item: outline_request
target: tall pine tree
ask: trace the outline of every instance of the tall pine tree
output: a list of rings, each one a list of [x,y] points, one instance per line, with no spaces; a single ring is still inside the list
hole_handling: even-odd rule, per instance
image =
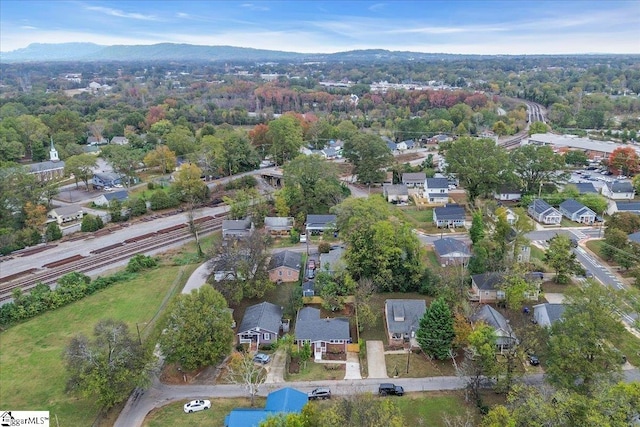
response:
[[[455,337],[453,316],[450,309],[443,298],[441,297],[432,302],[421,319],[417,333],[417,340],[420,346],[425,353],[430,356],[440,360],[448,358],[452,343]]]

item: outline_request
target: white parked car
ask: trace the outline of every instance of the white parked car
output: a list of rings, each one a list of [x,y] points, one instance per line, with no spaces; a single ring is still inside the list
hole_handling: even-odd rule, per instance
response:
[[[184,411],[185,413],[189,413],[210,409],[211,407],[211,402],[208,400],[192,400],[184,405]]]

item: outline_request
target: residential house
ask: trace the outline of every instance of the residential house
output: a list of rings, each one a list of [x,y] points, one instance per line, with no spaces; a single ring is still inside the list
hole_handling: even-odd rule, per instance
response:
[[[247,237],[253,233],[254,229],[254,225],[250,218],[244,218],[246,219],[234,220],[223,220],[222,225],[222,236],[224,240],[233,239],[242,239]]]
[[[320,271],[326,272],[332,275],[342,271],[347,267],[343,258],[345,250],[342,246],[335,246],[337,247],[332,247],[328,253],[321,253],[319,262],[321,263],[319,267]]]
[[[418,172],[414,173],[402,173],[402,184],[406,185],[408,188],[423,187],[426,179],[426,174],[423,172]]]
[[[94,173],[92,178],[91,183],[94,189],[99,189],[110,188],[118,186],[122,187],[122,177],[116,173],[108,172],[102,172],[98,173]]]
[[[51,139],[50,146],[50,160],[31,164],[27,166],[29,174],[34,175],[38,181],[43,182],[64,177],[65,162],[59,159],[59,154],[53,143],[53,139]]]
[[[630,181],[624,181],[616,180],[612,182],[606,182],[601,191],[604,196],[610,199],[615,200],[631,200],[634,198],[635,192],[633,185]]]
[[[443,207],[437,207],[433,209],[433,220],[438,228],[444,227],[448,228],[463,227],[465,223],[465,213],[464,208],[458,205],[447,205]]]
[[[416,148],[416,142],[412,139],[407,140],[403,141],[406,147],[406,149],[410,150],[411,149]]]
[[[267,419],[281,414],[292,413],[300,413],[308,401],[308,394],[289,387],[287,387],[268,393],[264,409],[254,408],[235,408],[225,417],[224,424],[225,427],[258,427]]]
[[[561,319],[566,307],[564,304],[558,303],[542,303],[544,304],[533,305],[533,322],[543,327],[550,327],[554,323]]]
[[[320,155],[325,159],[330,160],[335,159],[339,157],[339,152],[336,148],[332,147],[325,147],[324,149],[320,150]]]
[[[305,226],[307,233],[315,234],[319,234],[328,231],[332,231],[336,230],[336,225],[337,215],[315,215],[309,214],[306,219]]]
[[[449,199],[448,194],[449,183],[447,178],[426,178],[424,182],[424,186],[423,197],[427,199],[429,203],[434,204],[447,204]]]
[[[504,278],[504,274],[499,272],[486,272],[488,273],[477,274],[472,276],[472,281],[471,288],[469,291],[469,299],[472,301],[476,301],[480,303],[492,303],[505,299],[505,292],[499,288]]]
[[[502,201],[519,201],[522,196],[521,190],[512,185],[501,185],[494,193],[494,199]]]
[[[383,194],[389,203],[400,204],[408,204],[409,198],[408,189],[406,185],[402,184],[383,184]]]
[[[459,265],[466,266],[471,258],[471,252],[467,244],[459,240],[450,237],[446,237],[434,241],[433,244],[435,253],[439,263],[441,266],[454,265]]]
[[[517,239],[517,231],[512,227],[511,227],[505,238],[506,238],[507,248],[507,255],[508,259],[513,260],[520,263],[526,263],[530,262],[531,248],[529,240]]]
[[[127,190],[118,190],[120,191],[109,192],[102,194],[95,199],[94,199],[93,203],[97,206],[107,207],[112,201],[116,200],[123,203],[128,199],[128,194]]]
[[[593,224],[596,220],[596,213],[581,203],[573,199],[569,199],[559,204],[559,210],[564,216],[572,221],[585,224]]]
[[[254,348],[258,348],[263,345],[270,345],[277,341],[282,324],[282,315],[283,311],[282,307],[276,305],[268,302],[263,302],[259,304],[250,306],[246,310],[243,318],[237,333],[240,344],[249,344]]]
[[[264,217],[264,223],[265,229],[272,237],[276,237],[289,236],[294,226],[294,217]]]
[[[514,225],[517,221],[519,217],[512,209],[501,205],[496,207],[493,211],[489,210],[488,215],[497,221],[498,216],[504,216],[504,218],[509,225]]]
[[[396,150],[401,151],[407,150],[407,145],[405,141],[401,141],[396,144]]]
[[[429,143],[434,144],[439,144],[450,141],[453,139],[447,135],[439,134],[440,135],[436,135],[429,139]]]
[[[474,324],[481,322],[493,328],[495,332],[497,349],[501,352],[514,346],[518,341],[507,319],[498,311],[489,305],[482,305],[471,317],[471,322]]]
[[[346,353],[347,345],[352,342],[350,334],[349,319],[344,317],[336,318],[321,318],[321,313],[320,309],[309,307],[303,307],[298,311],[295,328],[295,339],[299,349],[305,343],[309,343],[315,359],[322,360],[322,355],[328,352],[342,352]]]
[[[389,139],[388,138],[385,142],[389,150],[392,152],[398,151],[397,144]]]
[[[419,327],[420,320],[426,311],[426,304],[424,300],[412,299],[387,299],[385,302],[385,320],[388,337],[389,346],[403,346],[408,343],[412,348],[418,346],[416,338],[416,333]]]
[[[121,145],[128,145],[129,143],[129,139],[123,136],[115,136],[111,139],[110,143],[112,144]]]
[[[544,224],[551,225],[555,225],[560,224],[562,218],[562,214],[557,210],[549,205],[548,203],[541,199],[534,199],[532,203],[528,206],[528,214],[537,221]]]
[[[585,183],[580,183],[570,184],[575,186],[580,194],[598,194],[598,192],[592,182],[587,182]]]
[[[612,215],[617,212],[628,212],[633,213],[640,216],[640,202],[626,202],[620,201],[610,200],[608,204],[607,213],[608,215]]]
[[[273,254],[270,260],[268,272],[269,278],[272,282],[296,282],[299,278],[302,265],[302,255],[301,253],[285,250]]]
[[[50,220],[54,220],[58,225],[62,225],[65,223],[80,220],[82,220],[84,214],[82,206],[76,205],[67,205],[63,206],[57,207],[48,212],[47,216]]]
[[[628,237],[629,241],[638,244],[640,244],[640,232],[636,232],[628,235]]]

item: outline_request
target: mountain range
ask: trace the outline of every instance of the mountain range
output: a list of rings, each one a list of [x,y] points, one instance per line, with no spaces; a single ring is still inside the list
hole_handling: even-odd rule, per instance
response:
[[[0,62],[40,62],[63,61],[93,62],[100,61],[230,61],[307,61],[375,61],[428,60],[452,58],[465,58],[480,57],[480,55],[455,55],[381,50],[383,49],[357,50],[327,54],[314,54],[225,46],[209,46],[165,43],[150,45],[115,45],[107,46],[90,43],[72,43],[52,44],[34,43],[25,48],[0,53]]]

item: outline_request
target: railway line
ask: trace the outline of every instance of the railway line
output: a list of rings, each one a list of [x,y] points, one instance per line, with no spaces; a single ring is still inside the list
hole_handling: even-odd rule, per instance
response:
[[[32,268],[1,279],[0,290],[0,302],[11,299],[13,291],[17,289],[27,292],[40,283],[51,285],[55,284],[60,277],[71,272],[78,272],[87,273],[129,258],[137,254],[145,253],[192,238],[188,225],[183,223],[152,232],[129,238],[121,242],[93,250],[86,255],[76,255],[52,262],[39,269]],[[226,212],[216,215],[199,218],[194,221],[200,228],[199,235],[204,235],[221,229],[222,221],[227,217]]]
[[[527,123],[530,124],[537,121],[546,123],[544,106],[530,101],[523,101],[527,107]],[[525,129],[517,134],[498,142],[499,145],[509,150],[513,149],[521,145],[521,142],[528,137],[528,129]]]

